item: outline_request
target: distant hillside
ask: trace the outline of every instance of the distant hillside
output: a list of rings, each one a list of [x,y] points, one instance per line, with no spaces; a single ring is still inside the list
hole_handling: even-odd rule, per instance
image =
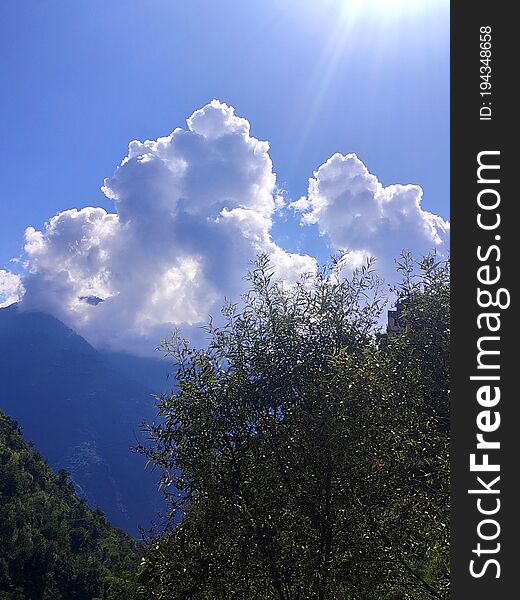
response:
[[[161,359],[161,354],[157,353],[157,358],[137,357],[129,354],[110,352],[101,352],[101,355],[107,359],[110,364],[115,370],[119,371],[128,378],[144,385],[158,395],[172,388],[174,381],[172,377],[173,368],[172,363]]]
[[[137,381],[129,378],[110,361],[57,319],[40,312],[23,312],[14,305],[0,310],[0,408],[20,422],[28,439],[33,440],[55,470],[64,468],[70,472],[78,493],[87,499],[90,506],[99,506],[113,524],[137,535],[139,525],[147,528],[161,506],[161,499],[156,487],[156,475],[145,469],[144,458],[129,451],[140,435],[140,422],[154,418],[154,403],[151,390]]]
[[[138,548],[134,541],[121,531],[112,527],[100,511],[94,511],[74,495],[74,487],[64,472],[55,474],[37,452],[21,439],[19,427],[0,411],[0,600],[36,600],[40,599],[69,600],[92,600],[103,595],[110,576],[118,576],[135,568],[138,558]]]

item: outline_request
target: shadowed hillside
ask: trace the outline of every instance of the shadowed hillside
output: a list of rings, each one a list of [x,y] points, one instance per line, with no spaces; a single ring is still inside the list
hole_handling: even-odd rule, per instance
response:
[[[140,422],[153,417],[153,400],[150,389],[126,376],[112,365],[110,361],[57,319],[39,312],[23,312],[13,305],[0,311],[0,408],[22,424],[27,439],[33,440],[55,470],[63,468],[70,472],[79,495],[86,498],[91,506],[99,506],[113,524],[136,535],[139,524],[147,528],[160,506],[160,497],[156,490],[156,477],[145,466],[144,458],[129,451],[140,435]]]
[[[65,472],[54,473],[43,458],[21,438],[21,431],[15,423],[0,411],[0,600],[34,600],[38,598],[89,600],[103,595],[110,584],[110,578],[135,568],[138,557],[138,548],[134,541],[121,531],[112,527],[100,511],[92,511],[74,493],[74,488]]]

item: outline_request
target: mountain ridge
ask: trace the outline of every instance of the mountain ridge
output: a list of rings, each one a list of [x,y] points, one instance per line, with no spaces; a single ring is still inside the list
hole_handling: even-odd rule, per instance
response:
[[[47,313],[21,310],[16,304],[0,310],[0,408],[19,422],[27,438],[32,440],[46,457],[54,470],[65,469],[69,471],[78,493],[87,499],[90,506],[99,506],[113,524],[135,535],[141,526],[146,530],[162,506],[162,501],[157,490],[155,474],[145,470],[145,459],[130,450],[141,438],[140,423],[155,419],[153,390],[128,377],[105,356],[65,324]]]

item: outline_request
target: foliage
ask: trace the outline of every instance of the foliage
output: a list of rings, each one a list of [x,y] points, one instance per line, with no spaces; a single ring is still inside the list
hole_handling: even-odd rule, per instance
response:
[[[135,542],[120,530],[111,527],[99,510],[92,510],[74,494],[74,488],[65,470],[55,474],[37,452],[22,439],[20,427],[0,411],[0,600],[92,600],[103,595],[108,588],[105,579],[134,571],[139,552]]]
[[[170,502],[170,526],[166,534],[151,541],[136,580],[144,597],[165,600],[377,600],[448,598],[448,501],[449,497],[448,422],[449,267],[429,256],[418,263],[403,254],[403,283],[398,292],[402,330],[380,345],[374,332],[383,307],[380,285],[370,263],[349,279],[342,278],[337,268],[289,287],[275,281],[266,257],[261,257],[249,277],[251,288],[241,307],[229,303],[223,311],[227,322],[221,329],[209,324],[210,347],[198,351],[177,335],[164,346],[178,364],[176,392],[159,398],[160,423],[148,426],[150,445],[143,451],[162,474],[162,486]]]

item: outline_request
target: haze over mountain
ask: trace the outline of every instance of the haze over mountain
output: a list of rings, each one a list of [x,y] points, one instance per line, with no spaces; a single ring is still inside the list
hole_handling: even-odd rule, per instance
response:
[[[148,528],[161,506],[161,497],[157,490],[155,474],[145,468],[144,458],[130,451],[139,438],[141,421],[153,419],[155,414],[152,393],[159,390],[162,368],[166,373],[166,365],[119,355],[104,355],[54,317],[41,312],[23,312],[15,304],[0,310],[0,408],[21,424],[26,439],[33,441],[55,470],[63,468],[70,472],[79,495],[85,497],[91,506],[99,506],[113,524],[136,535],[139,525]],[[150,388],[137,380],[147,376]],[[125,371],[134,373],[133,379],[125,375]],[[168,382],[164,374],[163,392]]]
[[[100,350],[99,352],[110,364],[114,369],[122,374],[127,378],[137,382],[152,390],[155,394],[160,394],[171,388],[172,384],[172,372],[173,368],[171,363],[160,358],[154,358],[139,356],[118,352],[113,352]]]

